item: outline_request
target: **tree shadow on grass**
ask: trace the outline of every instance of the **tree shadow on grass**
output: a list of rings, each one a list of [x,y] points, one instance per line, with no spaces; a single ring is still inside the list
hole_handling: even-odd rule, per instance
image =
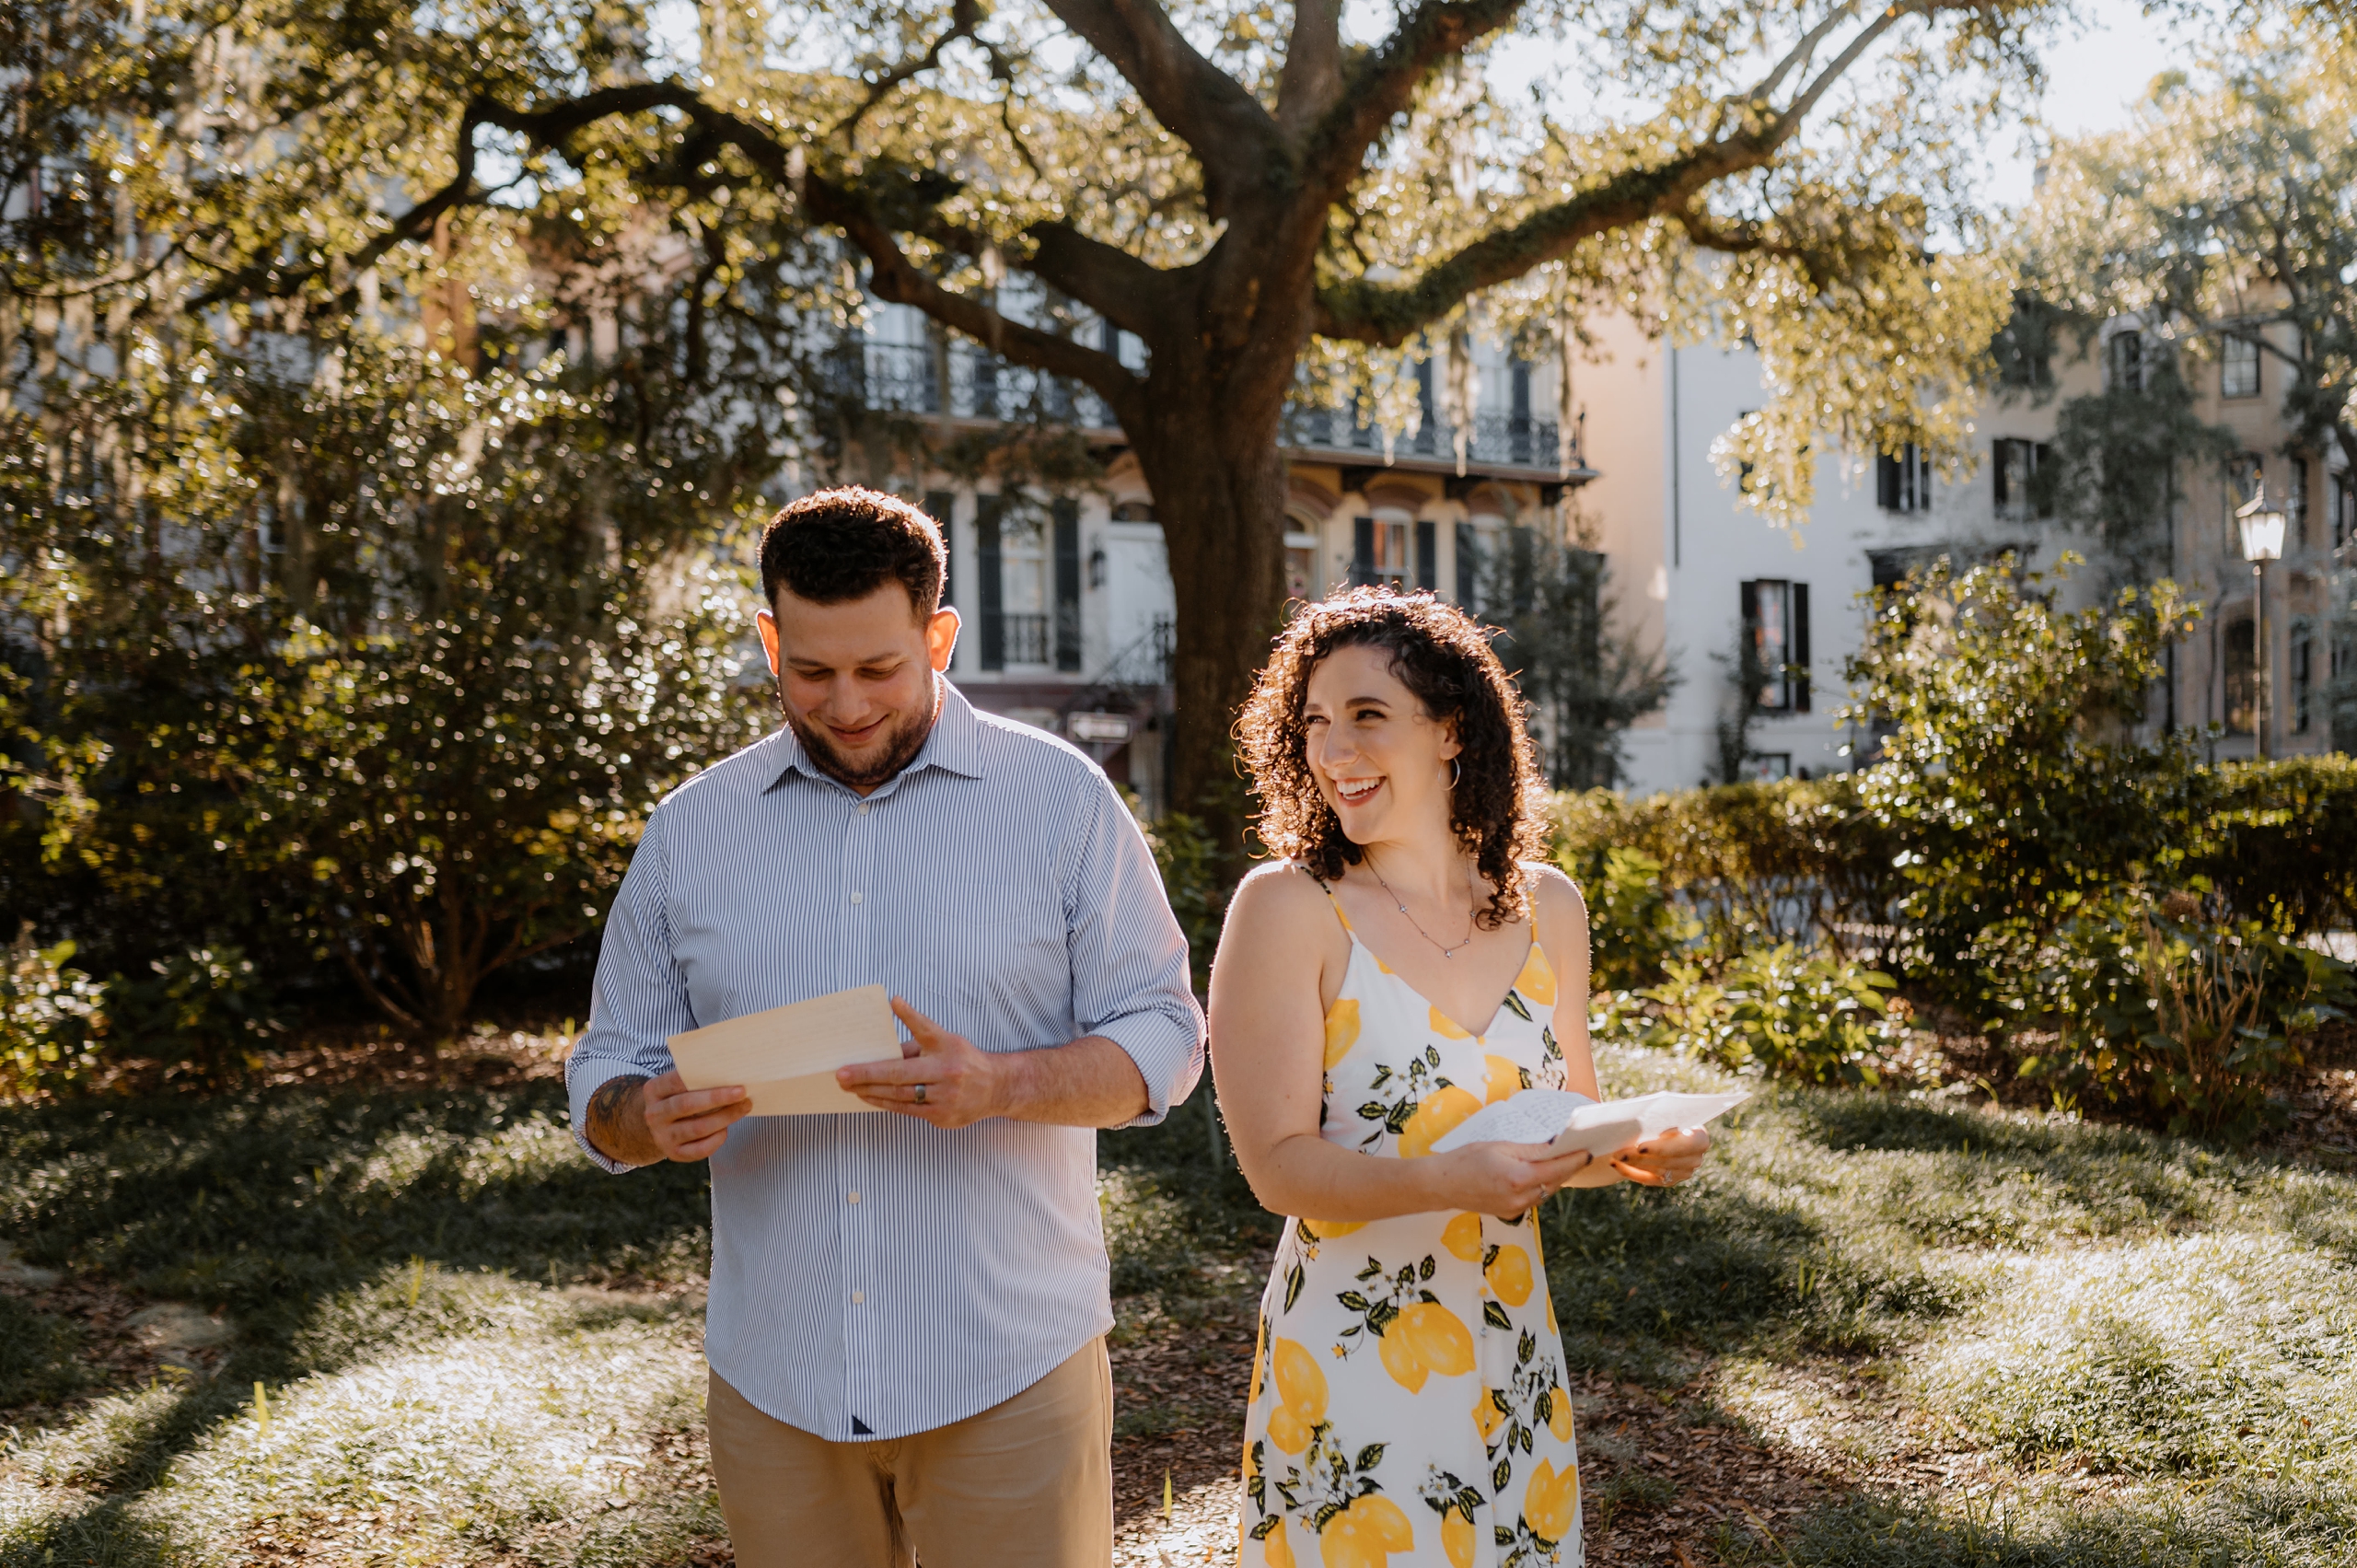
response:
[[[15,1354],[9,1381],[50,1408],[29,1412],[30,1434],[78,1421],[70,1482],[97,1495],[84,1506],[17,1529],[0,1562],[145,1563],[161,1551],[123,1512],[177,1458],[248,1406],[255,1381],[276,1387],[349,1365],[389,1343],[382,1333],[458,1331],[467,1325],[436,1319],[432,1299],[406,1330],[391,1327],[400,1314],[322,1310],[413,1265],[422,1273],[502,1273],[544,1286],[621,1278],[689,1279],[704,1272],[709,1227],[708,1184],[702,1167],[664,1167],[617,1179],[592,1167],[571,1144],[558,1085],[510,1088],[366,1094],[279,1091],[217,1098],[83,1102],[0,1111],[0,1225],[26,1262],[101,1278],[117,1289],[226,1311],[238,1333],[216,1376],[112,1392],[99,1407],[82,1401],[92,1379],[71,1376],[75,1330],[14,1309],[44,1340],[39,1354]]]
[[[60,1568],[66,1564],[89,1568],[160,1568],[171,1561],[168,1542],[128,1515],[133,1500],[127,1496],[105,1496],[89,1499],[84,1507],[61,1510],[11,1534],[0,1534],[0,1568]]]

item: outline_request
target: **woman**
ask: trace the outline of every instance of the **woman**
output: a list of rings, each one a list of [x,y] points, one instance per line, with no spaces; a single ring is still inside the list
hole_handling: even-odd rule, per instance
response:
[[[1556,1187],[1682,1180],[1709,1148],[1699,1131],[1628,1147],[1608,1161],[1492,1142],[1434,1155],[1433,1143],[1482,1105],[1537,1084],[1598,1096],[1585,1033],[1588,934],[1579,893],[1538,854],[1534,758],[1513,689],[1479,627],[1432,597],[1360,588],[1304,609],[1283,634],[1238,726],[1267,843],[1282,859],[1248,877],[1233,900],[1213,974],[1211,1013],[1218,1094],[1242,1168],[1264,1205],[1289,1217],[1263,1300],[1246,1434],[1243,1562],[1377,1568],[1581,1563],[1579,1483],[1560,1342],[1540,1256],[1535,1206]]]

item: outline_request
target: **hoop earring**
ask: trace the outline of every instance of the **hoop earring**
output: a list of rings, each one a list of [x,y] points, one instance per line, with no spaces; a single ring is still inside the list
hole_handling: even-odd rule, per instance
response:
[[[1461,759],[1452,758],[1452,776],[1450,787],[1453,791],[1461,780]]]

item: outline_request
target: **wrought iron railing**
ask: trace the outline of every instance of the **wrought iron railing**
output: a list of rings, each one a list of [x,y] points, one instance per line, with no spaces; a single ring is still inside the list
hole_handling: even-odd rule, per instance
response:
[[[904,344],[851,341],[837,350],[830,371],[833,391],[871,409],[966,419],[1008,421],[1038,418],[1090,428],[1108,428],[1114,423],[1096,394],[1065,379],[1008,363],[976,347],[962,343]]]
[[[1579,442],[1585,416],[1573,425],[1567,455],[1558,421],[1499,412],[1478,412],[1472,421],[1466,457],[1469,465],[1562,471],[1583,467]],[[1347,412],[1295,406],[1287,412],[1284,439],[1288,445],[1314,451],[1382,456],[1386,450],[1382,433]],[[1452,460],[1456,455],[1455,428],[1436,416],[1426,419],[1417,430],[1394,438],[1391,456],[1408,456],[1425,459]]]
[[[876,410],[984,421],[1040,420],[1094,429],[1115,428],[1112,413],[1092,390],[1068,380],[1009,363],[964,340],[910,344],[850,340],[833,356],[830,377],[835,394]],[[1582,416],[1566,437],[1556,420],[1485,411],[1473,418],[1466,455],[1469,465],[1559,472],[1582,467]],[[1294,405],[1286,412],[1283,438],[1286,446],[1357,459],[1363,453],[1380,462],[1386,451],[1383,435],[1351,412]],[[1435,414],[1392,442],[1391,456],[1449,463],[1456,458],[1455,429]]]
[[[994,641],[1004,665],[1048,665],[1051,661],[1050,618],[1047,614],[1001,612],[984,617],[984,641],[986,652]],[[996,638],[991,633],[995,623]]]

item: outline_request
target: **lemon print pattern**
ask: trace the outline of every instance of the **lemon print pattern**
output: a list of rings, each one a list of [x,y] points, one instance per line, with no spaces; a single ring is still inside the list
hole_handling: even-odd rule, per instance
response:
[[[1584,1563],[1577,1457],[1560,1342],[1534,1220],[1449,1212],[1352,1223],[1303,1218],[1285,1226],[1262,1304],[1245,1442],[1240,1562],[1254,1568],[1573,1568]],[[1374,1157],[1414,1158],[1480,1107],[1534,1085],[1566,1087],[1551,1026],[1559,985],[1536,945],[1483,1035],[1465,1030],[1376,959],[1351,932],[1352,956],[1340,999],[1325,1016],[1325,1138]]]

